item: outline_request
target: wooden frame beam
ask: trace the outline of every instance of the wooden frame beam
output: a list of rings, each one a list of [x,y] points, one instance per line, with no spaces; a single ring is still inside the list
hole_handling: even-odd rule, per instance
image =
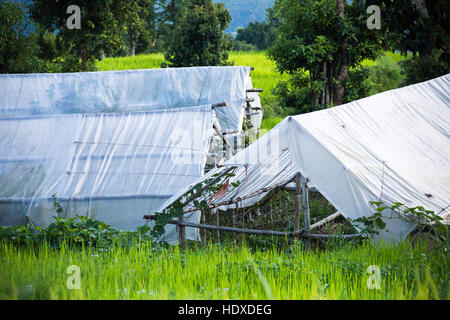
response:
[[[320,239],[341,238],[348,239],[353,238],[357,238],[361,236],[360,234],[340,235],[314,234],[307,233],[303,230],[299,230],[295,232],[287,232],[267,230],[247,229],[213,225],[201,224],[171,220],[167,223],[170,224],[180,226],[197,228],[204,229],[220,231],[227,231],[231,232],[251,234],[262,235],[274,236],[291,237],[298,237],[308,239]],[[154,220],[156,216],[152,216],[154,217],[149,218],[150,220]]]

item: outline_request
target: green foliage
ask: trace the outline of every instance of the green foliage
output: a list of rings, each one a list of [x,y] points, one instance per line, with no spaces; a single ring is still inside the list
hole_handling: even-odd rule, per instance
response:
[[[25,226],[0,227],[0,240],[4,240],[10,243],[20,245],[36,246],[45,241],[53,247],[59,248],[63,242],[70,247],[87,246],[102,248],[109,248],[114,244],[119,244],[124,245],[130,242],[133,238],[150,239],[146,234],[150,228],[143,226],[136,232],[126,232],[117,230],[102,222],[88,218],[84,216],[78,216],[71,218],[67,218],[55,217],[55,221],[46,228],[35,227],[31,225]]]
[[[375,210],[374,214],[367,217],[363,217],[353,220],[355,222],[362,225],[361,232],[369,236],[375,234],[379,234],[379,231],[385,229],[386,225],[382,218],[391,218],[394,212],[398,213],[403,220],[415,223],[419,226],[429,226],[434,230],[445,243],[447,240],[447,228],[442,223],[443,218],[435,214],[433,211],[425,209],[423,206],[409,207],[399,202],[395,202],[391,205],[387,205],[382,201],[370,201],[370,204],[374,206]]]
[[[265,50],[269,48],[272,44],[275,38],[275,31],[273,26],[267,21],[261,22],[250,22],[246,28],[238,28],[237,30],[236,41],[239,41],[254,45],[259,50]]]
[[[270,12],[270,21],[275,26],[278,36],[268,52],[270,58],[274,60],[279,72],[293,75],[290,80],[291,84],[288,92],[298,104],[294,105],[302,112],[319,109],[335,104],[342,104],[346,86],[348,69],[357,67],[364,59],[377,57],[382,47],[382,34],[377,30],[369,30],[366,26],[367,13],[356,4],[345,3],[345,13],[337,12],[335,0],[307,0],[303,1],[287,0],[276,0],[273,8]],[[304,98],[298,99],[300,88],[309,88],[309,108],[304,108]],[[359,83],[353,82],[351,86],[355,91],[349,95],[354,96],[364,89],[355,88]],[[353,73],[354,78],[360,78],[363,71]]]
[[[34,0],[31,5],[31,16],[40,24],[52,32],[57,31],[57,35],[66,51],[72,58],[67,59],[63,57],[64,61],[70,61],[72,69],[86,71],[94,66],[95,59],[99,59],[102,54],[112,54],[124,47],[124,41],[122,36],[126,26],[124,23],[130,15],[134,15],[134,11],[129,10],[130,2],[117,0],[81,0],[76,3],[81,8],[81,29],[68,29],[66,23],[69,16],[66,12],[67,8],[74,3],[69,0]]]
[[[382,14],[382,28],[386,34],[386,38],[393,49],[399,50],[406,55],[408,51],[425,58],[435,50],[443,49],[442,59],[448,63],[450,60],[450,21],[447,14],[450,12],[450,2],[446,0],[435,0],[431,1],[419,0],[372,0],[369,4],[381,5],[385,5]]]
[[[404,77],[401,72],[401,68],[400,63],[405,59],[399,54],[394,54],[390,52],[386,52],[377,59],[375,65],[371,67],[371,72],[369,77],[371,88],[369,95],[371,95],[400,87],[403,83]]]
[[[232,50],[235,51],[242,51],[244,52],[255,51],[259,49],[253,44],[248,43],[243,41],[236,40],[231,37],[230,40],[231,42],[232,40]]]
[[[310,91],[308,87],[309,79],[305,73],[295,73],[297,74],[290,75],[288,80],[281,81],[273,88],[272,93],[278,97],[280,105],[285,109],[289,108],[296,107],[296,113],[304,113],[314,111],[318,109],[318,106],[312,106],[310,103]]]
[[[127,13],[125,17],[125,29],[124,37],[129,54],[134,56],[137,53],[141,53],[151,49],[155,45],[156,39],[156,23],[155,0],[128,0],[126,2],[127,8],[125,9]]]
[[[177,247],[155,247],[153,243],[135,240],[130,247],[115,245],[106,250],[89,246],[71,248],[64,243],[57,249],[51,248],[45,241],[33,248],[12,245],[0,240],[0,299],[53,299],[57,300],[66,299],[114,300],[181,299],[191,300],[202,299],[286,299],[341,299],[345,300],[376,299],[448,299],[448,265],[442,256],[435,256],[422,241],[413,246],[407,241],[394,246],[382,245],[375,247],[371,243],[349,244],[334,249],[320,250],[305,250],[299,242],[282,250],[276,247],[254,250],[245,246],[233,246],[211,245],[203,248],[197,247],[182,251]],[[71,264],[81,268],[80,290],[70,290],[67,286],[67,269]],[[380,290],[368,289],[367,282],[370,276],[366,271],[370,265],[379,266],[381,273]]]
[[[405,75],[405,84],[411,84],[431,79],[445,74],[450,72],[450,23],[448,17],[450,10],[450,2],[446,0],[437,0],[431,1],[417,0],[413,1],[409,0],[373,0],[370,4],[385,5],[382,15],[382,28],[385,33],[387,42],[393,50],[398,50],[405,55],[412,53],[413,57],[402,63],[402,70]]]
[[[35,30],[35,26],[31,25],[26,16],[26,9],[23,5],[4,0],[0,0],[0,73],[22,73],[41,72],[45,71],[45,63],[41,56],[45,53],[39,45],[41,37]]]
[[[345,87],[344,103],[350,102],[356,100],[369,96],[373,88],[373,84],[368,81],[372,71],[370,67],[358,66],[358,67],[350,69],[349,72]]]
[[[168,62],[168,66],[173,67],[204,66],[227,65],[228,55],[228,50],[232,47],[229,39],[224,35],[224,31],[228,25],[231,19],[229,14],[222,4],[213,4],[211,0],[192,0],[187,10],[176,27],[170,43],[165,53],[165,57]]]
[[[450,66],[449,61],[445,61],[443,54],[444,51],[441,49],[434,49],[431,53],[423,57],[418,56],[410,58],[401,62],[402,73],[405,77],[405,84],[408,85],[432,79],[446,74],[450,72]]]
[[[158,28],[158,38],[162,43],[162,48],[167,48],[170,43],[173,39],[175,33],[175,29],[179,26],[182,18],[186,12],[186,5],[191,0],[157,0],[157,10],[159,13],[157,20]]]

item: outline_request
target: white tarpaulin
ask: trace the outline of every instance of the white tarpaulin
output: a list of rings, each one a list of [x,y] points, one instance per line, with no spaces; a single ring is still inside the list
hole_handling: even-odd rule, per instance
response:
[[[88,113],[103,112],[123,112],[148,111],[160,109],[186,107],[223,102],[227,102],[227,107],[217,108],[216,113],[223,131],[241,131],[244,112],[247,85],[251,87],[250,74],[250,67],[235,66],[237,67],[201,67],[154,69],[98,72],[42,74],[6,74],[0,75],[0,116]]]
[[[7,117],[0,117],[0,225],[13,225],[27,223],[28,219],[37,225],[45,226],[53,221],[53,216],[57,215],[53,202],[54,195],[63,209],[65,217],[83,215],[103,221],[118,229],[131,230],[146,223],[142,215],[153,213],[166,200],[179,190],[203,175],[210,138],[214,133],[212,126],[216,118],[210,104],[204,106],[145,112],[70,114]],[[188,239],[196,239],[199,230],[187,228]],[[192,215],[190,221],[198,223],[198,216]],[[168,232],[175,227],[167,226]]]
[[[226,162],[226,166],[209,173],[204,179],[234,164],[243,165],[263,164],[269,159],[282,159],[279,154],[288,149],[297,169],[319,190],[344,217],[353,219],[374,214],[374,208],[370,206],[370,201],[382,201],[388,204],[400,202],[409,207],[420,205],[443,217],[449,216],[450,208],[450,73],[448,75],[425,82],[389,91],[333,108],[286,118],[267,134]],[[414,229],[415,225],[401,219],[395,212],[392,218],[384,217],[387,227],[379,235],[389,240],[403,239]],[[271,170],[258,171],[259,179],[281,173],[287,161],[279,161],[279,170],[274,170],[272,161]],[[167,206],[187,190],[185,189],[168,200],[162,207]],[[240,183],[245,185],[245,180]]]

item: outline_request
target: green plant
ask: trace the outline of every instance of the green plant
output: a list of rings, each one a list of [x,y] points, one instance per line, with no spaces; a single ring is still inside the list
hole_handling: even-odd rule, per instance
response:
[[[379,234],[379,231],[385,229],[386,224],[383,218],[392,218],[396,212],[403,220],[417,224],[419,229],[425,226],[430,227],[435,233],[440,235],[439,238],[445,242],[447,239],[447,232],[448,230],[446,226],[442,224],[443,218],[435,214],[432,210],[428,210],[421,206],[409,207],[399,202],[394,202],[391,206],[382,201],[370,201],[370,204],[375,207],[375,211],[373,215],[369,216],[365,216],[354,220],[353,221],[362,225],[361,232],[369,236],[375,234]],[[387,214],[382,214],[387,212]]]
[[[4,240],[11,244],[36,246],[45,241],[53,247],[59,248],[63,242],[70,247],[90,246],[101,248],[108,248],[115,244],[128,245],[133,238],[139,238],[143,240],[152,240],[146,233],[151,229],[147,226],[140,226],[136,232],[121,231],[113,228],[101,221],[91,219],[84,216],[78,216],[70,218],[55,217],[56,221],[50,224],[47,228],[35,227],[31,225],[25,226],[0,227],[0,239]]]
[[[427,252],[427,247],[422,241],[414,245],[407,241],[394,245],[382,245],[375,247],[367,241],[326,250],[306,250],[298,243],[280,250],[276,245],[263,250],[257,250],[243,246],[209,245],[205,247],[195,247],[182,251],[176,246],[167,248],[134,238],[127,247],[116,244],[107,249],[88,246],[70,247],[64,240],[59,248],[53,248],[44,240],[35,247],[19,246],[0,240],[0,299],[85,299],[94,300],[201,299],[268,299],[268,288],[273,295],[273,299],[342,299],[346,300],[365,299],[448,299],[448,273],[444,260]],[[81,266],[81,286],[79,290],[67,289],[67,267],[71,265]],[[367,287],[368,276],[365,271],[369,265],[378,265],[381,271],[381,290],[372,290]]]
[[[299,88],[303,87],[309,90],[309,104],[312,108],[325,107],[342,104],[346,88],[345,86],[350,68],[358,67],[365,58],[374,58],[381,54],[383,34],[378,30],[370,30],[366,27],[367,13],[359,7],[357,2],[350,2],[342,0],[306,0],[302,1],[292,0],[276,0],[273,8],[270,13],[271,22],[275,27],[278,35],[273,44],[268,50],[269,57],[274,60],[279,72],[306,78],[307,81],[293,83],[292,86]],[[299,80],[293,76],[292,81]]]
[[[227,65],[228,55],[228,51],[232,45],[229,38],[225,37],[224,32],[231,20],[229,13],[222,3],[215,4],[210,0],[191,0],[188,5],[188,9],[181,18],[179,24],[176,28],[164,56],[168,63],[164,63],[160,66],[178,67]]]

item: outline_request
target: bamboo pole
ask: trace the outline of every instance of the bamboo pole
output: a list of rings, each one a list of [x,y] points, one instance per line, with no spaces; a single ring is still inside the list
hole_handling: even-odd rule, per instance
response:
[[[259,88],[249,88],[251,89],[246,89],[246,92],[250,93],[263,92],[263,89]]]
[[[264,235],[272,236],[295,237],[299,237],[309,239],[318,239],[341,238],[348,239],[360,237],[360,234],[340,235],[316,234],[312,234],[304,232],[304,230],[299,230],[295,232],[286,232],[267,230],[245,229],[236,228],[223,226],[210,225],[204,224],[199,224],[187,222],[180,222],[172,220],[167,223],[169,224],[173,224],[187,227],[200,228],[212,230],[216,230],[233,232],[242,233]]]
[[[308,187],[307,185],[308,179],[302,176],[301,177],[302,197],[302,208],[304,216],[304,229],[305,233],[309,233],[310,229],[310,221],[309,206]],[[306,239],[305,244],[306,248],[308,248],[309,244],[307,240]]]
[[[227,105],[227,103],[226,102],[222,102],[220,103],[212,104],[211,108],[214,109],[218,107],[226,107]]]
[[[220,225],[220,221],[219,210],[217,210],[216,213],[216,224],[218,228]],[[217,242],[220,242],[220,232],[219,230],[221,229],[216,229],[217,231]]]
[[[206,235],[206,229],[202,229],[201,232],[201,240],[203,245],[205,245],[207,244]],[[202,210],[201,213],[201,223],[204,224],[205,224],[206,220],[206,215],[205,210]]]
[[[186,227],[184,223],[184,217],[183,215],[178,218],[178,220],[177,224],[179,235],[179,245],[181,249],[185,250],[186,248],[186,231],[185,229]]]
[[[227,153],[227,158],[232,157],[230,156],[234,155],[234,150],[232,146],[228,140],[225,137],[222,132],[218,129],[216,125],[213,125],[213,128],[219,137],[223,139],[225,149]]]
[[[295,204],[294,225],[294,231],[300,230],[300,216],[303,210],[302,209],[302,192],[301,175],[302,174],[298,173],[295,178],[296,187],[295,192]]]
[[[315,223],[310,226],[310,230],[315,229],[341,216],[341,214],[339,211],[335,213]]]
[[[277,188],[284,188],[284,186],[293,181],[294,178],[292,178],[287,181],[271,187],[263,188],[259,190],[241,197],[234,199],[214,204],[209,206],[210,209],[216,208],[221,206],[228,205],[240,202],[240,201],[248,199],[265,192],[270,191]],[[198,210],[197,208],[192,208],[185,210],[184,213],[187,213]]]
[[[301,177],[302,197],[302,205],[304,216],[304,228],[307,233],[310,229],[310,221],[309,202],[308,188],[307,184],[308,180],[302,176]]]

